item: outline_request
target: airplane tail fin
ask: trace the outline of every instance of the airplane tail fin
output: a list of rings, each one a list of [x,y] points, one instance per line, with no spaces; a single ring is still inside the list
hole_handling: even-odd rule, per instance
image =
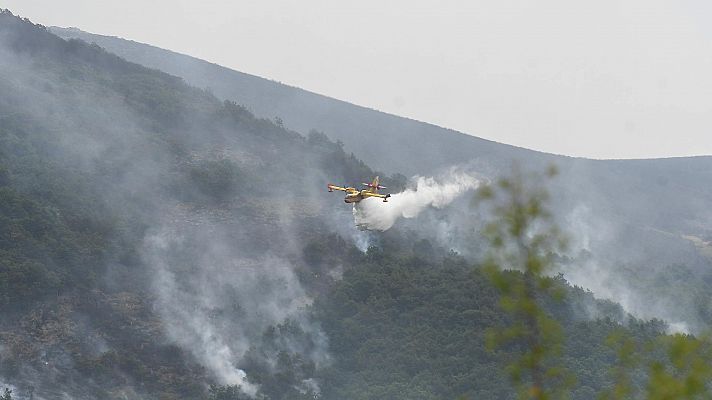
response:
[[[371,187],[371,191],[376,194],[379,188],[379,178],[377,175],[373,180],[370,187]]]
[[[387,187],[379,185],[379,178],[380,177],[376,176],[371,183],[363,183],[364,186],[369,187],[369,191],[373,193],[377,193],[379,189],[384,189]]]

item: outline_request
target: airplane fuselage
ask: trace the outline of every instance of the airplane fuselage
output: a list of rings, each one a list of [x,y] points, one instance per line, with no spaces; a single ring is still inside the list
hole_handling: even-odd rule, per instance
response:
[[[359,192],[360,193],[347,194],[344,199],[345,203],[355,203],[359,202],[364,199],[364,196]]]

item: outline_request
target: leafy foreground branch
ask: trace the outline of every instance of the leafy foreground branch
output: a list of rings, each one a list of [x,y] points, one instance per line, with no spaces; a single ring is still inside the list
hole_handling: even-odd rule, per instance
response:
[[[502,346],[517,355],[508,367],[512,381],[517,388],[520,398],[540,400],[555,398],[569,398],[575,381],[573,374],[562,367],[560,356],[565,339],[563,327],[546,310],[545,303],[550,299],[562,301],[564,294],[551,277],[555,265],[554,256],[564,251],[566,242],[547,208],[549,197],[540,176],[526,176],[516,168],[513,174],[481,189],[476,199],[478,203],[486,205],[492,220],[485,228],[491,249],[483,269],[500,293],[500,305],[510,318],[507,326],[490,329],[488,336],[488,347],[493,351]],[[689,335],[663,335],[646,342],[631,336],[624,325],[609,335],[606,344],[616,353],[616,361],[611,368],[613,385],[599,393],[599,399],[627,399],[672,400],[677,399],[712,399],[712,342],[707,338],[699,338]],[[556,169],[550,167],[545,176],[550,178],[556,175]]]
[[[546,206],[548,195],[542,185],[537,185],[538,179],[525,179],[520,170],[515,170],[511,177],[501,179],[493,185],[486,186],[479,191],[477,201],[488,205],[493,220],[485,228],[485,233],[490,242],[491,251],[484,265],[484,269],[501,294],[501,306],[512,318],[508,327],[490,329],[487,342],[491,349],[503,346],[511,346],[519,351],[519,356],[509,366],[510,375],[519,392],[520,397],[540,400],[564,396],[574,383],[573,376],[555,361],[561,353],[564,338],[562,326],[545,311],[542,303],[546,298],[563,299],[563,294],[548,275],[553,265],[552,256],[565,248],[565,241],[553,222]],[[550,177],[556,175],[556,170],[552,168],[546,173]],[[509,271],[517,270],[522,272],[520,279]]]

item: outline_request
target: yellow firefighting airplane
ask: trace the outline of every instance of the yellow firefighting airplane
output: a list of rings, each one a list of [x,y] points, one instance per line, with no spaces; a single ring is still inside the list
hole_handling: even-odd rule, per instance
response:
[[[379,178],[377,175],[371,183],[363,183],[368,189],[359,190],[353,187],[342,187],[331,184],[328,184],[328,191],[333,192],[334,190],[346,192],[346,196],[343,200],[347,203],[356,203],[368,197],[375,197],[382,198],[383,202],[387,202],[391,194],[379,194],[378,189],[384,189],[387,187],[379,185]]]

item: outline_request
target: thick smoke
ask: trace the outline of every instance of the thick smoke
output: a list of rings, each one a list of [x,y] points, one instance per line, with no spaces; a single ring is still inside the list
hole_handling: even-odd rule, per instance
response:
[[[128,220],[137,237],[126,244],[117,242],[117,246],[139,246],[140,257],[123,259],[107,257],[114,275],[106,274],[107,286],[121,292],[136,290],[136,297],[148,293],[147,303],[154,302],[149,318],[158,315],[157,331],[190,354],[221,384],[239,384],[251,396],[259,390],[242,371],[245,354],[261,345],[265,331],[272,326],[288,323],[298,326],[314,342],[311,348],[285,338],[277,350],[299,353],[317,365],[327,362],[326,339],[319,326],[308,317],[307,308],[311,301],[296,274],[296,264],[303,244],[291,221],[309,214],[309,206],[282,207],[284,202],[254,205],[253,196],[245,202],[230,198],[212,201],[206,190],[195,186],[188,171],[201,171],[204,163],[224,161],[246,175],[263,162],[258,151],[267,147],[260,137],[232,127],[183,124],[166,143],[149,127],[155,122],[130,106],[125,98],[97,83],[88,75],[86,84],[71,87],[72,81],[60,76],[62,63],[45,69],[28,54],[20,55],[6,48],[0,36],[0,109],[5,123],[11,123],[14,115],[37,122],[37,139],[60,165],[86,179],[98,195],[94,201]],[[65,380],[52,389],[67,388],[76,399],[83,386],[100,386],[86,381],[69,382]],[[288,172],[271,172],[269,178],[273,181],[294,182]],[[266,351],[253,353],[265,358],[258,361],[275,366],[277,355]],[[46,374],[36,378],[24,373],[18,381],[48,382]],[[282,157],[302,157],[302,149],[281,152]],[[316,381],[305,379],[302,385],[317,393]],[[263,199],[265,183],[258,183],[255,197]],[[63,378],[73,367],[67,363],[56,375]],[[36,185],[31,181],[18,181],[18,187]],[[308,187],[317,187],[307,175]],[[201,114],[190,109],[186,113],[192,116]],[[186,99],[195,94],[186,88]],[[178,157],[176,148],[187,151]],[[52,135],[39,136],[45,130]]]
[[[239,366],[246,353],[259,345],[266,328],[289,321],[296,322],[317,344],[307,354],[318,366],[327,362],[326,339],[317,325],[308,319],[307,312],[311,299],[300,284],[292,263],[281,255],[271,254],[256,254],[245,241],[250,232],[240,232],[239,228],[216,225],[204,220],[192,220],[197,226],[174,221],[172,225],[161,228],[146,238],[143,254],[145,259],[154,271],[153,285],[158,309],[168,338],[187,350],[223,384],[239,385],[246,394],[255,395],[258,388],[249,382],[247,375]],[[297,345],[288,345],[287,351],[301,351]],[[277,360],[263,360],[274,366]]]
[[[256,388],[247,381],[245,372],[235,366],[235,362],[246,350],[243,345],[236,351],[227,344],[226,339],[215,325],[214,317],[211,312],[215,298],[199,298],[205,293],[196,293],[190,288],[184,288],[166,260],[169,256],[169,251],[182,244],[183,239],[171,232],[160,232],[146,239],[146,251],[152,266],[156,271],[154,286],[156,290],[158,308],[164,320],[166,334],[179,345],[190,350],[200,362],[208,368],[222,384],[240,385],[245,392],[251,395],[256,394]]]
[[[603,213],[594,211],[591,206],[581,203],[568,213],[560,223],[569,234],[571,262],[561,266],[561,271],[570,283],[590,290],[599,298],[611,300],[621,305],[626,312],[640,319],[664,319],[671,333],[698,333],[707,329],[709,323],[696,305],[696,290],[690,286],[685,296],[680,296],[681,284],[697,275],[703,281],[706,275],[697,273],[696,269],[706,269],[707,262],[698,256],[695,248],[677,235],[650,228],[630,228],[603,217]]]
[[[428,207],[443,208],[465,192],[475,189],[479,186],[480,180],[474,176],[460,171],[452,170],[441,179],[436,179],[432,177],[415,177],[415,187],[392,195],[387,204],[383,204],[377,198],[366,199],[354,205],[353,212],[355,224],[361,229],[384,231],[390,229],[398,218],[415,218]]]

